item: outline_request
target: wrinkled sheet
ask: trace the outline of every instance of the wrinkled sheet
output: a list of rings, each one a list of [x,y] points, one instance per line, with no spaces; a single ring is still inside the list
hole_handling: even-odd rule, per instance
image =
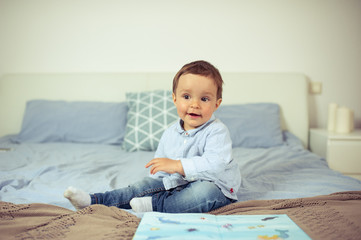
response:
[[[6,152],[0,152],[0,201],[12,202],[17,204],[34,203],[46,203],[74,210],[71,204],[63,196],[63,192],[69,185],[82,189],[87,192],[102,192],[126,186],[148,175],[148,170],[144,167],[147,162],[152,159],[154,152],[125,152],[120,146],[110,145],[67,143],[29,143],[15,144],[10,141],[11,136],[0,137],[0,147],[7,147],[13,150]],[[270,148],[237,148],[233,149],[234,160],[239,163],[242,179],[241,192],[239,196],[240,201],[254,200],[298,198],[329,194],[336,192],[361,190],[361,181],[341,174],[328,168],[326,161],[320,157],[304,149],[298,139],[286,132],[284,145]]]

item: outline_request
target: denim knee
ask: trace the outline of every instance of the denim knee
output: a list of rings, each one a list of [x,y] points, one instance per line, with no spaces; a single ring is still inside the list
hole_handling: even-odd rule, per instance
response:
[[[164,191],[165,189],[162,179],[156,178],[146,177],[141,180],[127,187],[134,189],[134,196],[132,197],[141,197],[153,195],[155,193],[160,191]]]
[[[197,200],[197,202],[217,202],[220,204],[226,204],[227,200],[228,200],[221,191],[213,182],[205,181],[198,181],[191,184],[191,188],[194,194],[194,196]]]
[[[187,213],[200,213],[207,212],[212,210],[226,205],[231,203],[230,199],[226,198],[219,188],[213,183],[208,181],[196,181],[177,188],[170,191],[166,191],[158,193],[154,195],[152,201],[153,205],[153,209],[160,212]]]

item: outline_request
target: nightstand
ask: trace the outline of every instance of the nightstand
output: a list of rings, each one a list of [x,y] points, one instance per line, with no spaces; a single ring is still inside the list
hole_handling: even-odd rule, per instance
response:
[[[330,132],[325,129],[310,129],[310,150],[316,154],[326,159],[330,168],[341,172],[344,174],[361,180],[361,129],[354,130],[354,131],[348,134],[341,134]]]

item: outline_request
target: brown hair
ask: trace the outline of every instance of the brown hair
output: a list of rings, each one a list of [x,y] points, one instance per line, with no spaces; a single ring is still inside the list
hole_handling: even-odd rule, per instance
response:
[[[195,61],[185,65],[178,71],[173,80],[173,93],[175,94],[178,85],[179,79],[182,75],[187,74],[194,74],[212,78],[214,81],[217,87],[217,99],[222,98],[222,89],[223,81],[220,73],[218,69],[211,64],[205,61],[201,60],[197,61]]]

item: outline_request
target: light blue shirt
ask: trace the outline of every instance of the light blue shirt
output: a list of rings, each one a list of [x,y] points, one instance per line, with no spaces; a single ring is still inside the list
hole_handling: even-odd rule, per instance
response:
[[[179,186],[198,180],[205,180],[213,182],[218,186],[226,197],[237,200],[237,195],[241,182],[241,177],[238,165],[233,159],[232,152],[232,143],[228,129],[222,122],[213,115],[210,120],[198,128],[187,131],[182,128],[182,120],[178,121],[167,129],[162,136],[155,154],[155,158],[167,158],[181,160],[185,175],[185,177],[179,174],[170,174],[163,172],[156,173],[153,177],[162,177],[164,185],[167,190]]]

